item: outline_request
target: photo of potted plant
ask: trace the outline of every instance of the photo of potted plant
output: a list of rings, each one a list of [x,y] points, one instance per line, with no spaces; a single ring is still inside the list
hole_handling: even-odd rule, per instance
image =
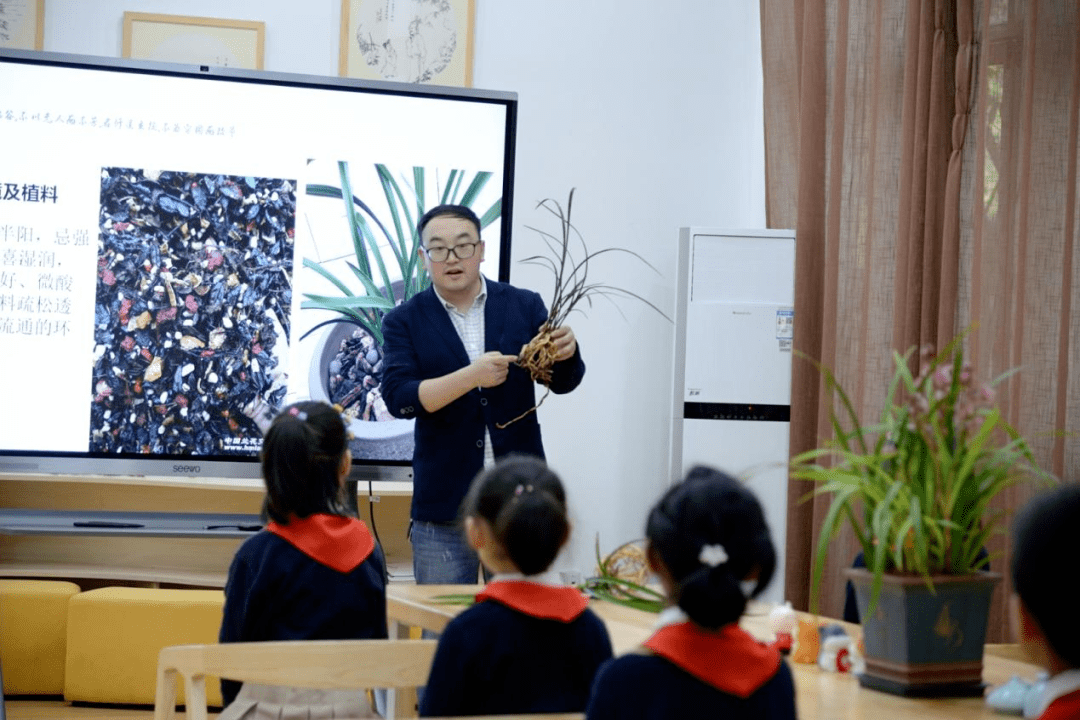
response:
[[[307,197],[337,200],[332,211],[323,203],[308,203],[311,213],[329,214],[329,224],[312,239],[315,248],[345,236],[352,242],[345,257],[303,258],[303,268],[324,281],[325,292],[302,292],[301,310],[321,311],[328,317],[310,326],[299,340],[321,333],[311,362],[309,382],[311,397],[340,405],[351,422],[354,457],[381,460],[409,460],[412,456],[412,421],[392,418],[381,398],[382,358],[382,320],[387,311],[430,286],[430,278],[419,257],[420,238],[415,229],[424,211],[439,204],[458,204],[470,207],[486,198],[487,208],[480,214],[482,230],[501,217],[501,197],[490,200],[492,172],[442,171],[413,166],[408,173],[395,174],[386,164],[372,163],[373,177],[353,177],[349,161],[336,162],[339,185],[311,181],[304,186]],[[357,186],[371,187],[373,178],[378,184],[377,198]]]
[[[989,572],[984,547],[993,534],[1002,532],[1004,513],[990,504],[1006,488],[1022,482],[1053,483],[1054,477],[1037,466],[1028,443],[1005,419],[995,404],[995,387],[1013,373],[1009,372],[988,383],[978,383],[963,353],[964,332],[936,356],[929,347],[921,350],[917,375],[908,368],[915,349],[893,355],[895,368],[878,422],[863,423],[831,370],[817,363],[832,401],[830,415],[834,436],[822,446],[796,455],[791,461],[791,478],[819,484],[807,497],[824,495],[830,498],[815,552],[812,575],[811,612],[815,612],[829,544],[845,524],[851,527],[867,566],[844,571],[853,584],[863,628],[867,670],[859,677],[862,685],[902,695],[945,696],[982,695],[982,659],[992,591],[1001,574]]]

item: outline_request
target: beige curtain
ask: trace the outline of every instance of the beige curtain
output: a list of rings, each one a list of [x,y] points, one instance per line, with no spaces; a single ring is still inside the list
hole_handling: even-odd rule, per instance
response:
[[[1073,296],[1080,268],[1074,249],[1080,239],[1077,164],[1080,153],[1080,13],[1076,0],[761,0],[768,225],[797,229],[795,348],[831,366],[864,418],[878,415],[891,371],[891,351],[928,343],[941,347],[959,330],[977,323],[968,352],[984,380],[1020,366],[998,399],[1007,416],[1033,443],[1042,466],[1069,480],[1080,478],[1080,444],[1060,434],[1080,431],[1080,310]],[[810,487],[794,482],[789,490],[785,593],[800,608],[808,607],[811,562],[826,501],[803,499]],[[819,375],[810,363],[796,359],[793,367],[791,453],[817,446],[830,431]],[[838,618],[842,611],[844,583],[841,573],[858,551],[852,538],[843,534],[833,543],[822,588],[821,613]],[[989,640],[1009,640],[1008,577],[997,592]],[[1007,536],[991,542],[993,570],[1007,571],[1009,556]],[[1001,509],[1019,507],[1035,490],[1025,486],[1008,492]]]

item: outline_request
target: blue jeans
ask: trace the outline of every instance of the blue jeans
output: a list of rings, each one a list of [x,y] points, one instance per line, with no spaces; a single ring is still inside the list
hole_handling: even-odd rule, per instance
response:
[[[435,523],[423,521],[412,521],[409,532],[413,553],[413,565],[415,581],[418,585],[431,584],[477,584],[480,565],[477,554],[467,543],[463,528],[457,523]]]

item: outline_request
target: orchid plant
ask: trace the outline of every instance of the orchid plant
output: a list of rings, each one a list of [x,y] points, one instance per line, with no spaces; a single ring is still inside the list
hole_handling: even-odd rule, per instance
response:
[[[873,577],[870,611],[876,606],[884,572],[920,574],[932,591],[935,574],[968,575],[983,570],[988,559],[979,555],[990,536],[1001,531],[1005,512],[991,507],[991,501],[1004,489],[1024,481],[1052,482],[1054,477],[1037,466],[1029,445],[995,405],[996,387],[1016,370],[985,383],[977,381],[973,366],[963,358],[964,332],[937,355],[930,347],[921,348],[917,375],[908,368],[915,348],[903,355],[893,352],[895,369],[879,421],[864,425],[832,371],[816,362],[828,392],[838,397],[841,410],[831,409],[832,439],[822,446],[796,455],[791,462],[791,478],[819,483],[807,497],[826,495],[832,497],[816,547],[812,577],[811,609],[816,610],[828,545],[846,521],[853,530]]]

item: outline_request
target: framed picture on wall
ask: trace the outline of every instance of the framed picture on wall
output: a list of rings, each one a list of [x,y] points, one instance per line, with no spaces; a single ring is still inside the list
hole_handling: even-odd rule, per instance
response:
[[[122,57],[168,62],[249,69],[263,69],[265,22],[131,12],[124,12]]]
[[[15,49],[43,50],[44,7],[45,0],[0,0],[0,47]]]
[[[342,0],[339,64],[339,75],[356,78],[469,87],[472,81],[474,0]]]

